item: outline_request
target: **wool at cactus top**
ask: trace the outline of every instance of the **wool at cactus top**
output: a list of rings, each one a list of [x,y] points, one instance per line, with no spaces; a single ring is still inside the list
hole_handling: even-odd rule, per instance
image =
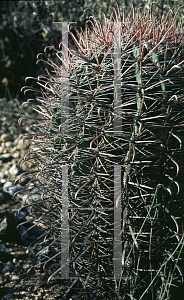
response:
[[[78,293],[82,299],[142,299],[148,296],[153,299],[164,299],[170,295],[171,283],[184,279],[179,264],[179,259],[182,254],[183,238],[181,233],[183,208],[182,203],[184,193],[182,185],[184,124],[184,74],[183,69],[184,57],[183,34],[177,25],[176,14],[173,18],[170,12],[158,21],[151,11],[143,16],[133,13],[122,21],[118,9],[109,21],[104,14],[103,23],[93,15],[85,29],[76,35],[69,30],[77,48],[69,44],[68,50],[56,51],[56,60],[47,57],[47,74],[38,76],[38,83],[41,87],[34,100],[30,99],[39,115],[34,126],[35,132],[32,136],[32,148],[24,160],[31,162],[29,177],[33,179],[25,186],[40,195],[40,200],[32,198],[32,219],[45,228],[45,234],[34,244],[34,250],[41,258],[35,267],[41,266],[48,275],[48,281],[61,279],[64,266],[63,255],[68,253],[69,263],[67,284],[61,286],[61,294],[64,299]],[[64,227],[67,233],[68,241],[64,246]],[[115,273],[119,260],[119,276]],[[118,22],[120,31],[116,31]]]

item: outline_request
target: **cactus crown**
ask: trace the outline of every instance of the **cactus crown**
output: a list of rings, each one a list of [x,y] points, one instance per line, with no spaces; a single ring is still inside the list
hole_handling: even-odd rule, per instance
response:
[[[37,81],[41,88],[34,99],[29,99],[26,103],[33,103],[39,116],[32,128],[35,132],[31,135],[32,145],[30,152],[20,163],[27,161],[31,163],[29,172],[22,175],[21,179],[27,176],[31,179],[25,186],[32,209],[33,225],[44,226],[45,232],[31,245],[39,259],[37,266],[42,266],[45,272],[49,274],[49,281],[59,278],[62,271],[61,262],[62,249],[61,238],[61,227],[64,210],[62,199],[64,166],[68,167],[68,210],[70,234],[69,252],[70,256],[70,277],[76,277],[62,284],[61,293],[63,299],[69,299],[78,288],[81,299],[134,299],[143,299],[146,293],[150,299],[164,299],[168,297],[173,279],[183,278],[178,262],[182,252],[183,240],[181,233],[181,203],[184,194],[182,184],[184,121],[184,51],[183,34],[177,22],[177,12],[173,18],[171,10],[159,20],[154,15],[151,10],[142,16],[139,11],[133,11],[125,18],[121,19],[119,8],[114,10],[109,21],[104,14],[103,23],[92,14],[84,30],[75,34],[70,30],[70,34],[76,46],[68,45],[68,66],[64,65],[64,49],[56,51],[56,58],[52,59],[46,56],[47,74],[38,76]],[[115,201],[115,174],[119,174],[121,189],[117,213],[120,211],[120,256],[121,272],[118,278],[114,277],[113,252],[114,243],[113,234],[116,223],[114,219]],[[38,55],[39,61],[44,60]],[[32,88],[24,87],[25,91]],[[41,196],[35,198],[35,193]],[[121,57],[115,56],[119,52]],[[116,51],[120,45],[120,51]]]

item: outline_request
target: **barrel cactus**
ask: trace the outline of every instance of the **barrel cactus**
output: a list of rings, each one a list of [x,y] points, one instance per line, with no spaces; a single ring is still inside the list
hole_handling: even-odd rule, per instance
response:
[[[184,139],[184,42],[182,30],[177,22],[177,15],[170,11],[159,20],[154,15],[151,10],[143,14],[132,10],[126,18],[120,16],[119,8],[114,9],[109,20],[104,16],[102,22],[92,14],[84,30],[80,32],[74,31],[63,22],[63,40],[60,50],[56,50],[55,60],[50,58],[45,54],[37,59],[45,62],[47,66],[45,75],[38,76],[37,83],[41,86],[40,90],[24,86],[24,91],[32,89],[36,94],[34,99],[29,99],[26,103],[33,104],[38,115],[32,128],[34,132],[26,136],[31,140],[30,153],[20,161],[30,163],[29,172],[22,174],[20,180],[26,183],[27,206],[31,207],[32,227],[37,226],[44,228],[42,235],[28,247],[38,259],[34,267],[41,267],[48,276],[48,283],[58,281],[61,287],[59,299],[168,299],[173,286],[184,280],[180,264],[184,242],[182,232],[183,203],[184,191],[182,183],[182,174],[184,162],[183,143]],[[67,42],[68,28],[75,46]]]

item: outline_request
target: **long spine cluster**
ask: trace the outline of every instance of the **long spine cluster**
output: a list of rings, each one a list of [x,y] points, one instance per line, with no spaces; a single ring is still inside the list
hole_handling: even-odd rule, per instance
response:
[[[171,11],[159,21],[150,12],[142,17],[137,13],[130,14],[126,21],[121,21],[120,14],[115,10],[115,19],[112,13],[109,22],[104,15],[103,25],[94,15],[83,33],[77,33],[78,38],[70,32],[77,48],[69,45],[68,65],[69,69],[69,105],[66,119],[66,108],[63,103],[65,87],[62,75],[62,51],[56,51],[56,60],[47,57],[46,61],[52,71],[47,70],[47,74],[37,77],[41,90],[34,90],[41,94],[33,100],[27,100],[38,105],[35,109],[39,114],[32,140],[32,151],[23,159],[32,163],[29,174],[31,180],[26,187],[40,194],[40,200],[32,200],[33,216],[38,224],[45,228],[44,240],[34,245],[41,249],[37,254],[43,254],[40,263],[46,271],[48,265],[50,273],[49,280],[60,277],[62,245],[61,241],[62,205],[61,191],[62,181],[62,167],[68,165],[68,198],[70,241],[69,249],[70,255],[70,275],[78,279],[69,279],[69,287],[62,291],[64,298],[69,296],[76,287],[84,297],[101,297],[105,299],[131,299],[136,298],[143,299],[145,294],[153,299],[164,299],[168,297],[173,275],[182,277],[178,263],[183,245],[183,238],[180,233],[180,216],[178,212],[183,196],[181,168],[183,164],[184,114],[184,50],[183,35],[177,26],[177,14],[171,19]],[[121,238],[122,252],[120,256],[122,271],[119,280],[106,279],[113,276],[113,232],[115,224],[114,217],[114,166],[121,166],[121,206],[122,212],[121,227]],[[114,63],[115,22],[121,22],[121,116],[116,115],[114,95],[115,61]],[[114,118],[118,118],[122,125],[121,134],[114,134]]]

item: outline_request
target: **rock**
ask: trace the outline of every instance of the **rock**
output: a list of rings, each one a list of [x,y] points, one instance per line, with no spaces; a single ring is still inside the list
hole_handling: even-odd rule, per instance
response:
[[[0,172],[0,179],[3,179],[5,175],[3,172]]]
[[[5,144],[6,149],[7,148],[11,148],[12,144],[12,142],[11,141],[7,141]]]
[[[9,192],[9,188],[13,186],[13,182],[9,181],[7,181],[3,186],[3,191],[8,193]]]
[[[33,222],[34,218],[34,217],[28,214],[26,217],[26,221],[31,222],[29,223]],[[28,211],[27,207],[26,210]]]
[[[30,265],[26,263],[25,262],[22,266],[24,270],[29,270],[27,269],[31,266]]]
[[[14,250],[12,248],[6,248],[6,252],[10,253]]]
[[[5,170],[4,173],[5,176],[7,176],[9,172],[7,171],[9,170]]]
[[[4,151],[4,149],[1,145],[0,147],[0,153],[1,155]]]
[[[21,237],[22,240],[24,241],[29,239],[29,235],[27,231],[27,229],[24,225],[20,225],[18,228],[18,232]]]
[[[13,137],[14,136],[10,133],[6,133],[8,134],[2,134],[0,138],[1,141],[4,142],[11,141]]]
[[[21,186],[25,186],[30,180],[30,177],[24,177],[26,178],[21,178],[20,181],[19,181]]]
[[[13,294],[11,293],[9,293],[5,295],[2,299],[3,300],[9,300],[13,299],[12,296],[13,298]]]
[[[0,235],[4,235],[7,228],[7,218],[5,215],[4,217],[0,222]]]
[[[14,216],[19,220],[23,221],[24,220],[26,216],[26,212],[23,210],[15,209],[13,212]]]
[[[9,169],[9,173],[14,176],[17,175],[18,175],[19,171],[19,169],[17,165],[15,164]]]
[[[32,192],[30,192],[26,194],[22,197],[22,204],[23,206],[30,205],[31,205],[31,204],[33,200],[35,201],[40,199],[40,194],[38,194],[36,189],[33,189]],[[29,206],[26,208],[28,213],[30,213],[32,208],[33,207]]]
[[[7,181],[3,186],[3,191],[13,196],[15,192],[16,193],[18,191],[22,190],[22,186],[18,184],[19,185],[14,185],[14,183],[10,181]]]
[[[25,220],[26,212],[22,210],[23,211],[16,209],[13,210],[7,214],[7,224],[6,237],[12,240],[12,238],[16,238],[20,239],[20,235],[23,234],[23,230],[22,232],[20,228],[19,230],[17,226]],[[10,252],[13,251],[10,247]],[[21,228],[21,225],[20,226]]]
[[[1,214],[0,220],[0,224],[1,222],[3,218],[3,217],[7,216],[7,212],[9,207],[8,202],[10,199],[10,195],[5,193],[4,194],[4,198],[5,196],[3,203],[1,203],[0,208],[1,208],[0,211],[0,216]]]
[[[11,146],[10,153],[12,154],[16,152],[17,150],[17,148],[15,147],[12,148]]]
[[[35,234],[38,236],[44,233],[44,229],[40,226],[35,226],[34,229]]]
[[[28,148],[30,144],[29,141],[25,140],[22,139],[24,138],[19,138],[21,139],[16,139],[14,142],[16,146],[17,149],[20,150],[24,150]]]
[[[13,281],[15,281],[19,280],[19,276],[15,275],[13,275],[11,279]]]
[[[11,273],[14,269],[13,264],[12,266],[11,262],[7,262],[5,266],[2,271],[2,274]]]
[[[35,241],[37,238],[37,236],[35,235],[30,235],[29,238],[31,241]]]
[[[1,243],[0,244],[0,251],[5,251],[6,247],[5,244]]]
[[[0,159],[4,164],[4,162],[8,162],[11,158],[11,154],[9,153],[3,153],[5,154],[0,154]]]
[[[0,181],[3,185],[6,181],[6,179],[2,178],[4,179],[0,179]]]
[[[12,154],[13,158],[19,158],[20,156],[20,155],[19,151],[17,151]]]

